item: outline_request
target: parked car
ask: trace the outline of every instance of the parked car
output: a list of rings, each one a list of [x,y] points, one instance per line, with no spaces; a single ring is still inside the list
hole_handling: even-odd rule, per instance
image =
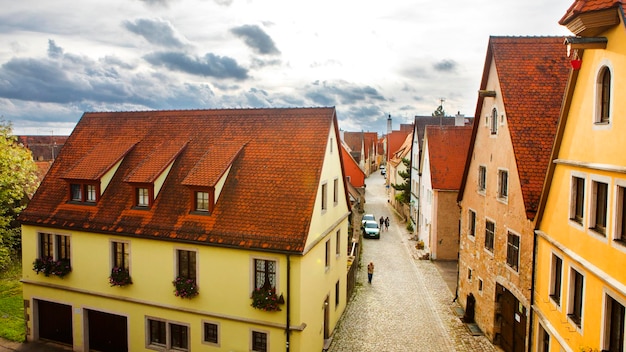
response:
[[[370,220],[372,221],[376,221],[376,219],[374,215],[372,214],[364,214],[362,218],[362,225],[364,225],[366,221]]]
[[[374,220],[368,220],[363,224],[362,228],[363,236],[364,238],[368,238],[379,239],[380,237],[380,230],[378,222]]]
[[[382,176],[386,175],[386,167],[383,165],[381,165],[380,168],[381,175],[384,175]]]

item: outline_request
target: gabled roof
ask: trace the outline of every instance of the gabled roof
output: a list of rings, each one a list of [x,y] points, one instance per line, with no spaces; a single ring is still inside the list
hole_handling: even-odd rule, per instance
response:
[[[68,137],[67,136],[37,135],[35,136],[23,135],[18,137],[18,141],[31,151],[34,161],[50,161],[55,159]]]
[[[402,144],[396,151],[392,153],[392,157],[389,161],[393,166],[397,166],[401,163],[403,158],[407,158],[411,151],[413,139],[413,133],[408,133],[405,138]]]
[[[170,240],[213,245],[295,253],[302,253],[307,239],[330,133],[338,135],[335,108],[286,108],[282,109],[242,109],[85,113],[79,122],[27,208],[19,215],[22,223],[71,230]],[[69,184],[63,179],[69,176],[84,179],[93,179],[115,161],[121,161],[107,188],[95,205],[68,204]],[[174,162],[153,204],[146,210],[134,209],[133,185],[127,181],[148,181],[164,166]],[[211,186],[221,174],[227,175],[221,192],[210,215],[191,214],[191,187],[184,185]],[[160,151],[164,152],[162,157],[146,161]]]
[[[565,25],[571,21],[575,17],[583,13],[588,13],[598,11],[606,10],[612,8],[621,6],[624,4],[623,0],[575,0],[574,2],[567,11],[565,15],[559,20],[559,24]]]
[[[343,140],[349,148],[352,153],[360,154],[364,146],[363,154],[366,159],[370,157],[369,154],[373,146],[376,142],[378,138],[376,132],[352,132],[345,131],[343,134]]]
[[[537,210],[544,179],[546,175],[566,86],[570,69],[570,65],[564,45],[564,37],[499,37],[491,36],[489,42],[480,89],[485,91],[492,61],[495,65],[508,126],[521,185],[522,195],[528,219],[533,219]],[[475,148],[480,149],[475,144],[476,134],[479,128],[485,124],[479,120],[487,113],[482,111],[483,99],[494,99],[479,96],[475,116],[474,126],[468,156],[472,155]],[[467,157],[459,198],[462,198],[471,158]]]
[[[410,132],[402,131],[393,131],[387,135],[387,159],[390,160],[394,158],[394,154],[400,149],[405,141],[406,141],[407,135],[412,134],[413,130],[411,128]]]
[[[442,190],[459,190],[463,176],[463,172],[472,132],[472,126],[443,126],[431,125],[426,127],[425,135],[429,155],[431,182],[433,189]]]

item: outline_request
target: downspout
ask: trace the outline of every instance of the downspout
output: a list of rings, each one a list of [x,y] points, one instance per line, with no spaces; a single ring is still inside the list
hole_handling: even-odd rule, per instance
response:
[[[533,337],[533,331],[534,327],[533,326],[534,322],[533,315],[534,317],[533,310],[534,301],[535,283],[535,274],[537,251],[537,235],[534,229],[533,232],[533,253],[531,269],[532,267],[531,277],[530,305],[528,315],[529,325],[528,336],[528,340],[527,351],[532,351],[532,347],[533,343],[532,341]]]
[[[289,352],[290,348],[290,255],[286,253],[287,269],[287,277],[286,312],[286,330],[285,328],[286,334],[286,352]]]

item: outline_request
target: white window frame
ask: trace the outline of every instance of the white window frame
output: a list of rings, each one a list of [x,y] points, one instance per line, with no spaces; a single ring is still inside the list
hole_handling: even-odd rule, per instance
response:
[[[609,215],[610,211],[609,207],[609,203],[611,196],[610,192],[612,190],[610,177],[595,175],[591,175],[589,184],[590,184],[589,192],[585,192],[591,196],[588,203],[589,207],[587,211],[589,215],[588,229],[591,234],[598,236],[606,240],[609,229]],[[597,194],[597,185],[600,183],[606,184],[606,204],[604,205],[605,209],[605,227],[603,231],[596,229],[596,219],[597,203],[598,199]]]
[[[498,171],[497,199],[502,202],[506,203],[508,202],[509,184],[510,182],[509,173],[508,169],[503,169],[499,168]],[[503,186],[503,180],[506,176],[506,187],[503,187]],[[503,194],[503,188],[505,189],[504,190],[505,194]]]
[[[517,273],[519,273],[520,264],[521,256],[521,251],[522,239],[520,235],[508,229],[507,234],[507,242],[505,262],[506,262],[506,266]],[[517,248],[517,257],[516,261],[517,263],[517,267],[512,267],[508,260],[509,246],[509,236],[513,236],[517,237],[518,241]],[[494,243],[495,241],[495,232],[494,234]]]
[[[615,85],[615,71],[611,62],[607,59],[603,59],[598,66],[596,72],[595,86],[594,87],[595,92],[594,97],[593,130],[604,130],[611,129],[614,117]],[[601,121],[602,117],[602,98],[603,74],[607,69],[610,73],[609,102],[608,122]]]
[[[493,107],[491,111],[490,118],[490,123],[489,127],[491,136],[497,136],[498,134],[498,127],[499,123],[498,118],[498,112],[496,107]]]
[[[480,165],[478,166],[478,170],[477,189],[479,194],[483,194],[483,196],[486,192],[487,184],[487,169],[486,165]]]
[[[564,269],[565,271],[564,261],[563,257],[558,254],[554,252],[551,252],[550,263],[550,280],[548,290],[548,295],[550,300],[558,309],[560,311],[563,305],[563,299]],[[559,298],[558,302],[555,300],[556,292],[553,292],[554,285],[556,281],[556,267],[555,263],[557,258],[561,261],[560,275],[560,279],[558,297]]]
[[[586,276],[583,270],[574,266],[570,266],[569,271],[569,287],[568,291],[567,314],[567,319],[578,331],[582,332],[582,328],[584,327],[584,322],[585,316],[584,312],[585,304],[585,298]],[[575,284],[575,273],[581,274],[583,282],[581,292],[581,300],[580,325],[579,325],[569,316],[573,313],[575,302],[575,295],[576,291]]]
[[[325,213],[328,209],[328,203],[327,205],[328,199],[328,184],[325,180],[321,185],[320,191],[321,195],[321,209],[322,213]]]
[[[609,311],[610,306],[609,297],[615,301],[622,306],[626,308],[626,300],[621,298],[619,295],[614,292],[609,290],[605,287],[603,289],[603,302],[602,306],[603,308],[601,320],[601,330],[600,332],[602,340],[602,345],[604,351],[609,349],[610,328],[611,318]],[[626,329],[626,321],[622,323]]]
[[[72,263],[73,244],[72,236],[69,234],[54,233],[41,231],[37,231],[37,258],[42,260],[41,255],[42,247],[41,238],[41,234],[47,234],[51,235],[52,257],[53,260],[58,261],[62,259],[69,259],[70,263]],[[60,254],[61,249],[59,248],[58,241],[58,237],[68,237],[70,245],[69,253],[66,258],[62,258]]]
[[[130,241],[126,240],[112,239],[110,239],[110,242],[109,247],[111,252],[110,259],[110,268],[113,269],[116,265],[115,259],[116,255],[115,251],[114,246],[115,243],[119,243],[124,244],[124,246],[128,255],[128,258],[126,262],[126,267],[125,267],[129,272],[130,274],[131,266],[131,256]]]
[[[615,183],[613,187],[614,192],[613,199],[613,225],[610,232],[613,240],[613,246],[618,249],[626,252],[626,233],[622,233],[622,226],[626,221],[626,179],[615,179]]]
[[[176,247],[173,254],[174,258],[173,257],[175,271],[174,272],[174,280],[179,276],[180,272],[178,257],[178,252],[180,251],[195,252],[195,280],[196,286],[199,286],[199,282],[200,274],[199,267],[200,259],[198,249],[181,247]]]
[[[587,218],[586,214],[587,210],[587,206],[586,206],[588,198],[587,194],[589,188],[587,184],[588,175],[584,173],[576,172],[572,172],[570,176],[570,197],[569,204],[570,202],[569,211],[569,224],[583,231]],[[583,180],[584,188],[582,198],[582,217],[580,223],[575,219],[576,213],[576,204],[578,195],[576,185],[574,182],[575,178],[579,178]]]
[[[337,259],[341,257],[341,247],[342,249],[341,240],[341,230],[337,230],[336,232],[335,245],[335,254]]]

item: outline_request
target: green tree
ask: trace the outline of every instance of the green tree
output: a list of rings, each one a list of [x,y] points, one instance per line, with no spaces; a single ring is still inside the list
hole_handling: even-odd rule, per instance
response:
[[[30,151],[18,143],[17,137],[12,134],[12,124],[0,118],[0,270],[4,270],[10,262],[18,253],[21,245],[20,228],[16,219],[34,193],[38,185],[37,168]]]
[[[400,184],[392,184],[392,187],[396,190],[402,192],[395,196],[399,202],[403,204],[409,204],[411,196],[410,173],[411,168],[410,164],[410,160],[406,158],[402,158],[402,162],[406,167],[406,171],[399,171],[398,174],[403,180],[404,182]]]

